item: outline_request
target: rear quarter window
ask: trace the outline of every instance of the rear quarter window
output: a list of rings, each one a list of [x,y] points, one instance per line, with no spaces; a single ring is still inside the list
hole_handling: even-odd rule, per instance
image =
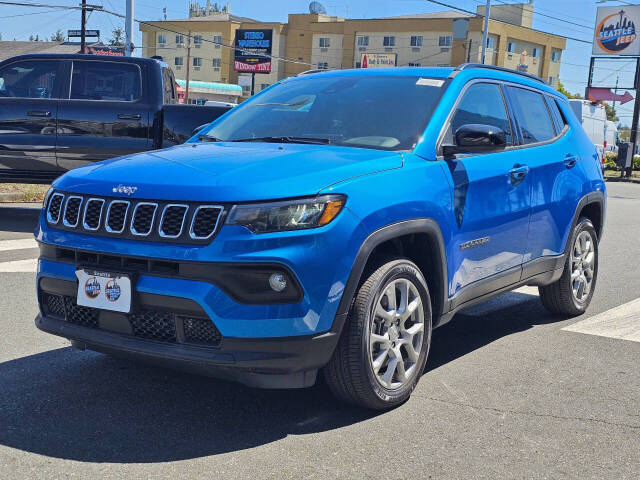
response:
[[[139,100],[141,96],[141,75],[140,68],[136,65],[117,62],[82,61],[73,61],[73,68],[70,93],[70,99],[85,100],[124,101],[130,102]]]

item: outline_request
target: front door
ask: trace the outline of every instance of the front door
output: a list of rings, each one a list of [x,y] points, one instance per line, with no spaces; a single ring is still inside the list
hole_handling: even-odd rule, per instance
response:
[[[57,155],[59,168],[68,170],[88,163],[147,150],[149,131],[149,108],[142,96],[142,76],[140,67],[134,64],[104,61],[74,60],[71,66],[71,84],[69,90],[69,99],[61,99],[58,114],[58,132]]]
[[[13,62],[0,68],[0,179],[22,181],[51,181],[59,175],[59,170],[56,164],[55,152],[56,142],[56,123],[58,103],[57,96],[57,83],[59,62],[55,60],[30,59]]]
[[[482,124],[497,127],[506,132],[507,147],[484,152],[480,154],[459,154],[445,159],[450,170],[454,204],[452,215],[455,226],[451,241],[449,296],[457,294],[454,306],[481,294],[497,289],[519,280],[527,236],[530,211],[530,185],[527,166],[522,164],[517,150],[512,147],[517,142],[513,134],[513,129],[507,110],[501,86],[496,83],[472,83],[464,92],[450,120],[445,136],[445,143],[454,143],[454,132],[463,125]],[[476,289],[459,292],[465,287],[483,280],[489,280]]]

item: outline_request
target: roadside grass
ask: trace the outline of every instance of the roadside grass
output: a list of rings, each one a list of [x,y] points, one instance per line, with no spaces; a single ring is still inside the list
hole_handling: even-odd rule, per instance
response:
[[[12,195],[10,200],[4,200],[11,202],[42,202],[43,199],[50,185],[34,184],[8,183],[0,183],[0,202],[4,201],[1,198],[3,193],[16,195],[16,198]]]

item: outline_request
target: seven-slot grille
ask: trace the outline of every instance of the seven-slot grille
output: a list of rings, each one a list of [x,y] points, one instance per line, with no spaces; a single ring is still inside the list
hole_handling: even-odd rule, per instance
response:
[[[198,243],[204,243],[211,239],[217,231],[224,213],[224,207],[218,205],[157,202],[94,197],[56,192],[50,198],[47,206],[46,217],[49,224],[56,227],[91,233],[157,241],[172,241]]]

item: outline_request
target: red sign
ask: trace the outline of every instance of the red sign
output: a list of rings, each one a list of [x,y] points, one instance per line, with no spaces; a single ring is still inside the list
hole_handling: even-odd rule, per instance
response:
[[[622,104],[627,103],[635,98],[627,91],[623,95],[617,94],[613,92],[609,89],[601,88],[592,88],[592,87],[588,89],[588,99],[593,102],[598,101],[618,101]]]
[[[271,62],[263,63],[258,63],[250,64],[245,62],[241,62],[236,60],[234,63],[234,70],[238,72],[243,72],[266,73],[271,73]]]

